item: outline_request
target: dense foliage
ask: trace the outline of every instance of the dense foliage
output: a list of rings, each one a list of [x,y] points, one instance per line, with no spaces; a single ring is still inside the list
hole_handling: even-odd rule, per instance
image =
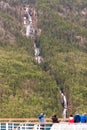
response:
[[[85,9],[85,4],[87,4],[87,1],[77,1],[79,0],[73,1],[62,1],[55,0],[51,2],[47,0],[42,3],[41,1],[37,2],[39,3],[38,13],[39,11],[39,23],[38,27],[42,29],[42,33],[38,40],[40,44],[40,48],[42,49],[42,54],[44,57],[45,61],[43,65],[42,64],[42,68],[52,76],[56,82],[59,88],[63,88],[65,90],[68,100],[68,110],[69,114],[78,111],[79,113],[87,111],[86,95],[87,93],[87,40],[86,42],[87,32],[86,25],[81,24],[82,18],[86,23],[86,18],[85,17],[81,15],[81,11]],[[71,7],[72,6],[71,12],[69,8]],[[77,12],[78,16],[74,14]],[[73,20],[74,17],[74,22]]]
[[[87,95],[87,31],[86,26],[87,28],[86,22],[87,14],[83,15],[81,12],[85,10],[87,4],[87,0],[50,0],[27,0],[26,3],[35,5],[35,7],[38,13],[38,28],[41,29],[41,35],[37,37],[38,46],[39,46],[41,50],[41,54],[45,60],[41,64],[37,64],[34,57],[34,50],[31,38],[26,38],[23,34],[23,27],[21,17],[19,14],[10,8],[7,10],[0,10],[0,24],[1,22],[0,29],[0,105],[0,117],[36,117],[41,112],[45,112],[48,117],[55,113],[56,113],[61,117],[62,111],[59,91],[62,87],[67,97],[68,101],[68,115],[77,111],[80,113],[87,112],[87,101],[86,103]],[[20,0],[2,0],[10,3],[11,7],[15,4],[24,4],[24,1]]]

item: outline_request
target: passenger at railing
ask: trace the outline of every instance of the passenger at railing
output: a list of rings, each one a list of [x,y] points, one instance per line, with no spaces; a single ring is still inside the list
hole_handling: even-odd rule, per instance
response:
[[[45,119],[46,115],[43,113],[41,113],[38,117],[40,124],[40,130],[44,130],[45,129],[45,125],[44,122],[45,124]]]
[[[85,115],[86,117],[86,123],[87,121],[87,114]]]
[[[81,119],[80,115],[79,114],[75,114],[74,119],[75,124],[76,123],[80,123]]]
[[[54,114],[51,118],[53,123],[59,123],[58,119],[56,114]]]
[[[86,123],[87,121],[87,117],[85,113],[80,116],[81,118],[81,123]]]
[[[47,116],[43,113],[42,113],[38,116],[39,122],[45,122],[45,117]]]
[[[74,119],[73,115],[70,115],[68,119],[69,124],[70,123],[74,123]]]

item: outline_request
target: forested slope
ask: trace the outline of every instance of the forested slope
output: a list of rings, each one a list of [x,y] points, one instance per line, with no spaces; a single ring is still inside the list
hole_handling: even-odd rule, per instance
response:
[[[24,1],[18,0],[14,1],[2,0],[9,3],[6,7],[8,8],[0,8],[0,68],[0,104],[1,102],[0,109],[0,117],[36,117],[40,112],[44,112],[48,117],[54,113],[57,113],[59,117],[62,115],[62,111],[59,91],[62,87],[67,97],[68,101],[68,115],[77,111],[80,113],[87,112],[87,101],[86,103],[87,95],[87,31],[86,27],[87,9],[86,10],[87,0],[72,0],[74,1],[69,0],[63,1],[65,0],[39,0],[35,1],[29,0]],[[37,64],[34,57],[34,50],[31,38],[26,38],[24,29],[22,21],[22,14],[20,14],[20,9],[25,4],[32,4],[36,9],[38,16],[38,30],[41,30],[41,35],[37,36],[37,42],[44,60],[41,64]]]
[[[44,57],[45,61],[43,65],[42,64],[42,68],[52,76],[56,82],[59,88],[63,88],[65,90],[68,100],[68,112],[71,113],[77,111],[80,113],[87,110],[86,106],[87,82],[87,33],[86,24],[85,26],[82,22],[83,20],[85,24],[86,22],[87,12],[83,10],[87,10],[86,7],[87,1],[81,1],[75,0],[77,1],[72,1],[66,0],[68,1],[59,0],[61,1],[55,0],[50,2],[49,0],[48,1],[44,1],[43,4],[40,0],[38,3],[39,7],[38,9],[39,15],[39,27],[42,28],[42,33],[40,37],[39,38],[40,47],[42,48],[42,54]],[[82,11],[84,11],[84,15],[83,16]]]

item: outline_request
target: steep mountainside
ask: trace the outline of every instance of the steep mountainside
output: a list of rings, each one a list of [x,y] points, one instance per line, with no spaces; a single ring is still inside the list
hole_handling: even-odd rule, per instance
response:
[[[87,93],[87,28],[86,30],[87,24],[87,0],[50,0],[4,0],[0,2],[0,104],[1,102],[0,109],[0,117],[36,117],[40,112],[44,112],[48,117],[54,113],[57,113],[60,117],[62,114],[62,110],[59,90],[62,88],[66,95],[68,102],[68,115],[77,111],[80,113],[87,112],[87,101],[86,103]],[[34,39],[30,37],[26,37],[26,31],[23,23],[24,13],[25,6],[30,6],[36,10],[37,14],[37,23],[35,32]],[[37,45],[40,49],[41,55],[43,57],[43,61],[40,65],[36,62],[34,54],[34,49],[33,40],[37,41]]]
[[[51,2],[48,0],[43,2],[39,1],[38,0],[38,4],[39,24],[38,25],[42,30],[41,36],[39,38],[40,47],[42,50],[42,54],[45,60],[43,66],[42,64],[42,68],[52,76],[56,82],[59,88],[63,88],[65,90],[68,100],[68,112],[73,114],[76,110],[80,113],[84,111],[86,111],[86,104],[87,84],[87,36],[87,32],[86,25],[83,25],[82,21],[84,20],[85,24],[86,22],[86,15],[87,17],[86,7],[87,1],[77,1],[79,0],[72,1],[68,1],[70,0],[64,1],[60,0],[60,1],[57,0],[51,1]],[[70,7],[66,7],[70,5],[72,6],[72,10],[68,9]],[[84,15],[83,16],[84,9],[85,11]],[[82,107],[85,106],[84,108]]]

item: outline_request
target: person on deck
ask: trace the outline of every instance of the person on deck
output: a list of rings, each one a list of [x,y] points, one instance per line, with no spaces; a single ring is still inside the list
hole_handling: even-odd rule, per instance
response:
[[[44,125],[45,121],[45,116],[47,116],[43,113],[41,113],[38,117],[40,124],[40,130],[44,130],[45,124]]]
[[[53,123],[59,123],[58,119],[56,114],[54,114],[51,118]]]
[[[79,117],[81,117],[81,123],[86,123],[87,122],[86,115],[87,114],[83,114]]]
[[[81,118],[79,114],[76,114],[74,117],[74,121],[75,123],[79,123],[81,120]]]
[[[68,117],[68,122],[70,123],[74,123],[74,119],[73,115],[70,115],[69,119]]]

